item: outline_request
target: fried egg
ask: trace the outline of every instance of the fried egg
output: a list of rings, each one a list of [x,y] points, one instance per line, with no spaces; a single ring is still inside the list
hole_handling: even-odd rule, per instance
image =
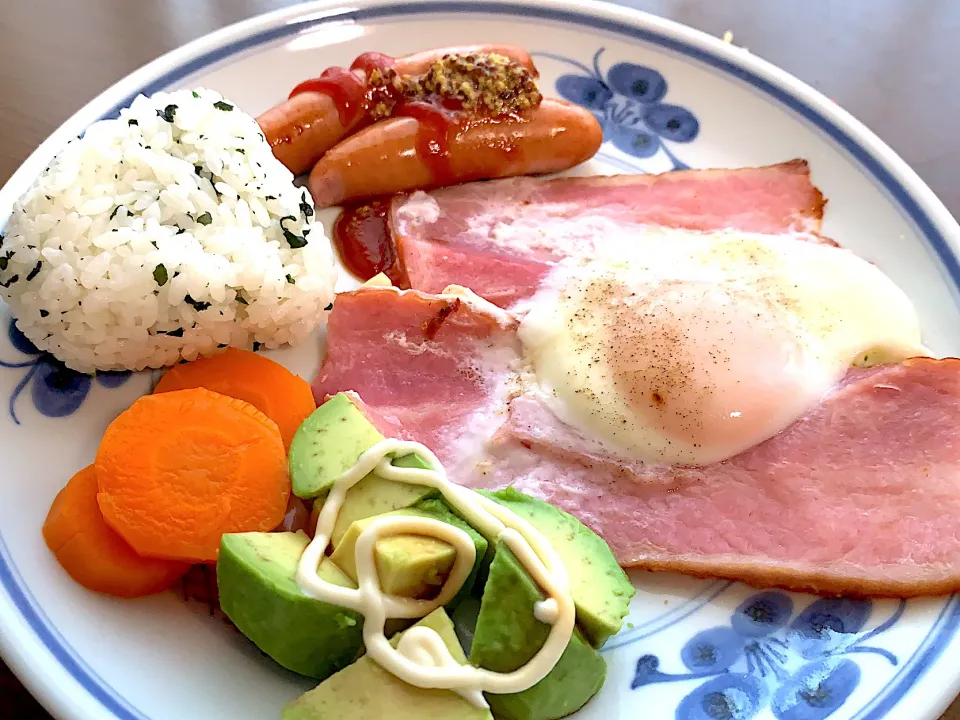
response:
[[[540,391],[559,417],[622,456],[641,461],[685,465],[702,465],[725,460],[775,435],[803,415],[840,382],[851,366],[900,361],[908,357],[929,354],[922,344],[918,315],[906,295],[878,268],[846,250],[785,235],[762,235],[731,231],[707,233],[652,228],[628,237],[614,238],[590,258],[570,258],[558,265],[528,304],[518,331],[524,353]]]

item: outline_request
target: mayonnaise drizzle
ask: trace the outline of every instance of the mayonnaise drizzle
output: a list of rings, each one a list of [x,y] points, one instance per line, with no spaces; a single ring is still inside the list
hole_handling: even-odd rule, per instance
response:
[[[386,438],[361,455],[356,464],[335,481],[319,515],[315,537],[303,553],[298,566],[297,583],[305,595],[360,612],[365,617],[363,633],[367,654],[378,664],[408,684],[419,687],[453,690],[478,707],[488,706],[481,693],[507,694],[524,691],[543,679],[558,662],[572,635],[576,615],[565,566],[548,541],[531,525],[506,508],[470,490],[451,483],[437,457],[422,444]],[[533,658],[521,668],[509,673],[500,673],[457,663],[436,631],[423,627],[409,628],[394,649],[383,632],[387,618],[419,618],[448,603],[455,596],[469,575],[476,558],[475,544],[464,530],[426,517],[397,516],[375,519],[358,537],[355,549],[358,585],[356,589],[334,585],[318,577],[317,570],[325,552],[348,489],[374,470],[382,478],[434,488],[486,538],[497,538],[507,545],[548,598],[536,604],[533,612],[538,621],[552,625],[546,641]],[[404,533],[433,537],[453,545],[457,556],[449,577],[437,597],[431,600],[418,600],[383,594],[376,571],[375,549],[378,539]],[[391,458],[416,453],[430,469],[395,467]]]

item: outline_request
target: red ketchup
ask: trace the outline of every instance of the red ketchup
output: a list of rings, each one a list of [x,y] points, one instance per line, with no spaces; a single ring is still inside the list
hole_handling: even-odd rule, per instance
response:
[[[316,92],[328,95],[336,106],[339,114],[341,125],[348,127],[352,126],[361,112],[366,112],[366,85],[354,72],[340,68],[335,67],[326,69],[320,76],[300,83],[290,92],[290,98],[305,92]]]
[[[341,125],[355,132],[370,123],[372,119],[369,115],[369,110],[379,99],[387,99],[395,102],[400,99],[391,86],[372,88],[357,72],[362,71],[367,79],[374,70],[384,70],[394,67],[395,59],[382,53],[368,52],[357,57],[351,65],[349,70],[339,67],[328,68],[318,77],[307,80],[297,85],[290,94],[290,98],[304,92],[314,92],[326,94],[332,100],[338,111]]]
[[[451,141],[462,128],[455,113],[436,103],[417,101],[398,106],[394,111],[394,116],[403,116],[415,118],[419,123],[417,138],[417,152],[430,166],[434,184],[440,186],[452,184],[455,176],[450,164],[449,150]]]
[[[399,265],[396,251],[389,223],[390,198],[372,200],[361,204],[345,207],[335,224],[333,235],[334,244],[345,269],[360,280],[367,280],[382,272],[386,274],[395,285],[405,287],[405,279]]]

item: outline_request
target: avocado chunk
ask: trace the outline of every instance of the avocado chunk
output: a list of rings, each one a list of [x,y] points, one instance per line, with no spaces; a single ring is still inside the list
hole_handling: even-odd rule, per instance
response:
[[[331,536],[332,546],[337,547],[348,528],[356,521],[408,507],[422,499],[437,496],[439,491],[424,486],[410,484],[382,478],[374,473],[370,473],[348,490]],[[425,464],[415,455],[408,455],[394,460],[393,464],[400,467],[426,468]]]
[[[470,661],[473,665],[498,672],[512,672],[527,663],[543,645],[551,628],[534,617],[534,605],[546,597],[505,543],[498,543],[489,571],[472,640]],[[508,695],[484,694],[495,716],[504,720],[555,720],[571,714],[587,703],[602,687],[606,673],[606,663],[576,627],[567,646],[556,666],[539,683],[524,691]]]
[[[404,597],[422,599],[436,596],[451,571],[457,556],[453,546],[436,538],[414,535],[398,535],[380,539],[375,546],[377,570],[383,592]],[[428,498],[411,507],[357,520],[346,531],[331,558],[352,580],[357,580],[355,553],[356,542],[360,534],[375,520],[382,517],[407,516],[424,517],[442,521],[464,530],[473,540],[476,552],[476,560],[471,574],[451,604],[455,604],[471,593],[487,550],[487,540],[451,511],[444,501],[438,498]]]
[[[363,652],[362,617],[356,612],[308,597],[302,593],[295,580],[300,556],[310,540],[304,533],[251,533],[223,534],[217,564],[217,578],[222,609],[239,630],[261,650],[290,671],[322,680],[350,664]],[[318,570],[320,577],[337,585],[355,587],[349,578],[329,559],[323,559]]]
[[[478,491],[483,495],[499,503],[530,523],[548,540],[559,555],[567,569],[571,590],[576,607],[578,624],[593,647],[599,648],[621,628],[635,590],[627,575],[618,564],[610,548],[602,539],[572,516],[543,501],[530,497],[510,487],[496,492]]]
[[[456,550],[446,542],[430,537],[414,535],[397,535],[380,539],[375,545],[375,563],[383,593],[409,598],[424,599],[435,596],[452,568],[456,557]],[[377,518],[400,516],[423,516],[423,514],[409,509],[383,514],[355,522],[349,528],[331,558],[352,580],[357,581],[357,571],[355,555],[356,542],[360,534]]]
[[[454,609],[464,600],[471,596],[478,583],[481,573],[491,554],[488,540],[454,510],[447,503],[441,496],[433,495],[420,500],[411,507],[415,510],[422,512],[462,529],[473,539],[476,557],[473,569],[461,589],[447,607]]]
[[[334,481],[352,467],[364,452],[384,438],[347,394],[339,393],[325,402],[306,418],[295,433],[289,451],[288,463],[294,495],[306,499],[315,498],[327,492]]]
[[[335,481],[354,465],[362,454],[385,438],[354,402],[349,394],[341,392],[329,399],[306,418],[295,434],[290,446],[288,463],[294,495],[306,499],[318,498],[325,495]],[[428,488],[383,479],[371,473],[349,490],[332,536],[334,545],[353,521],[408,506],[423,497],[436,492]],[[394,464],[403,467],[427,467],[415,454],[395,459]]]
[[[334,675],[284,708],[281,720],[372,720],[376,718],[390,718],[394,720],[493,720],[489,710],[477,708],[452,691],[420,688],[406,684],[382,668],[369,657],[362,657],[357,662]],[[457,639],[451,622],[443,609],[438,609],[415,625],[428,627],[438,632],[455,659],[463,665],[467,661]],[[399,635],[390,640],[396,647]]]

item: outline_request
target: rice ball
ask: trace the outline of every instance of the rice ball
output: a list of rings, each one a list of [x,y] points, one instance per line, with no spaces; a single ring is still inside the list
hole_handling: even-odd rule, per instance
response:
[[[314,223],[314,206],[307,190],[294,185],[292,174],[275,158],[255,119],[213,90],[197,89],[137,97],[117,118],[94,123],[82,137],[70,142],[14,207],[0,246],[0,294],[9,304],[19,329],[41,350],[49,352],[76,371],[156,368],[216,352],[219,347],[274,348],[303,341],[323,322],[332,306],[337,268],[321,223]]]

